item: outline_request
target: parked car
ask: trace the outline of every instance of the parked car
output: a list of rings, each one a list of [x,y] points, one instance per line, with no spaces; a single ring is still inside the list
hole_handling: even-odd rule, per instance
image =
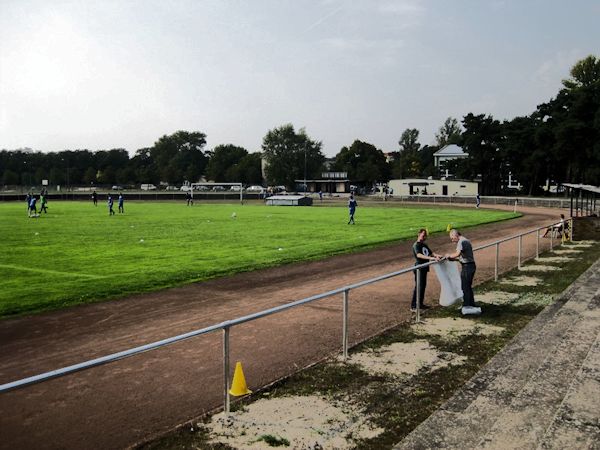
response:
[[[231,191],[240,192],[241,188],[239,185],[233,185],[235,186],[231,186],[230,189]]]
[[[225,191],[225,187],[221,186],[214,186],[212,190],[216,192],[219,191]]]
[[[264,192],[264,188],[262,186],[254,185],[252,186],[248,186],[250,187],[246,188],[246,192],[255,193],[262,193]]]
[[[147,191],[151,190],[155,190],[158,188],[153,184],[141,184],[141,190],[145,190]]]
[[[111,189],[114,190],[122,190],[123,188],[122,186],[118,185],[113,185]]]
[[[187,186],[183,185],[185,186],[181,186],[180,190],[185,192],[190,191],[192,190],[191,186]]]
[[[166,186],[165,189],[167,191],[175,191],[179,189],[175,186]]]

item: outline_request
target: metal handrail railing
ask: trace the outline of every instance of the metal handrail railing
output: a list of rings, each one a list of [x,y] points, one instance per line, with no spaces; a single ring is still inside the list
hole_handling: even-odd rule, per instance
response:
[[[228,414],[230,409],[229,384],[230,363],[229,356],[229,332],[231,327],[315,301],[342,293],[343,297],[343,322],[342,345],[344,358],[348,358],[348,311],[349,291],[411,272],[420,270],[438,263],[438,261],[432,261],[427,263],[416,265],[366,280],[265,310],[189,332],[126,350],[22,379],[0,385],[0,393],[38,383],[116,361],[218,330],[223,330],[223,355],[224,409]],[[499,244],[519,238],[518,267],[521,263],[521,257],[522,237],[532,233],[537,233],[536,256],[539,256],[539,230],[558,227],[560,221],[549,226],[545,226],[474,248],[476,252],[496,245],[495,280],[498,280],[499,260]],[[573,219],[570,218],[570,238],[572,241],[573,225]],[[419,301],[417,301],[417,309],[416,320],[420,321]],[[554,247],[552,233],[551,238],[550,248]],[[417,285],[417,293],[419,293],[419,286]],[[420,277],[416,276],[417,283]]]

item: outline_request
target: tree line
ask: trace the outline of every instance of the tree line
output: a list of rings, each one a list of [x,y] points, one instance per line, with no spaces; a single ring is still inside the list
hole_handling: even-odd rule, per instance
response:
[[[125,149],[98,150],[67,150],[49,153],[1,150],[0,155],[0,179],[3,185],[38,186],[43,178],[55,185],[71,186],[110,185],[138,185],[144,183],[180,185],[185,181],[197,181],[202,177],[215,182],[241,182],[247,184],[285,185],[289,189],[296,188],[296,180],[320,178],[323,171],[346,172],[353,183],[368,186],[395,178],[440,176],[440,168],[434,166],[433,154],[445,145],[456,144],[469,154],[468,158],[448,162],[443,168],[459,179],[480,179],[480,191],[484,196],[506,193],[508,173],[520,182],[525,194],[539,194],[548,181],[553,184],[568,182],[597,185],[600,180],[600,59],[591,55],[575,64],[556,97],[540,105],[529,115],[500,122],[488,114],[467,113],[460,122],[450,116],[439,129],[434,144],[422,146],[419,142],[419,130],[408,128],[400,136],[397,149],[387,154],[370,143],[358,140],[342,148],[332,160],[328,161],[322,152],[322,142],[309,137],[305,129],[295,130],[293,124],[286,124],[268,131],[263,140],[261,151],[251,153],[247,149],[231,144],[218,145],[212,149],[206,149],[206,134],[198,131],[180,131],[160,137],[151,148],[138,149],[132,158]],[[262,160],[266,163],[266,181],[262,176]]]

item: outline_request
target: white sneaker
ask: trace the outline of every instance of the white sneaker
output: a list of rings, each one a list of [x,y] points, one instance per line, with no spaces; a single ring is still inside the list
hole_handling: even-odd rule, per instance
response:
[[[480,315],[482,311],[481,308],[482,307],[465,306],[461,310],[463,315]]]

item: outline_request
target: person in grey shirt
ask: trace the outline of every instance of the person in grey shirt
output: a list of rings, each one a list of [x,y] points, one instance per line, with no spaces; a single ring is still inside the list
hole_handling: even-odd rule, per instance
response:
[[[476,306],[472,286],[473,281],[476,270],[476,266],[473,253],[471,242],[463,236],[461,234],[458,230],[452,229],[450,232],[450,239],[457,244],[455,252],[445,256],[452,260],[458,260],[461,265],[461,286],[463,293],[463,306]]]

